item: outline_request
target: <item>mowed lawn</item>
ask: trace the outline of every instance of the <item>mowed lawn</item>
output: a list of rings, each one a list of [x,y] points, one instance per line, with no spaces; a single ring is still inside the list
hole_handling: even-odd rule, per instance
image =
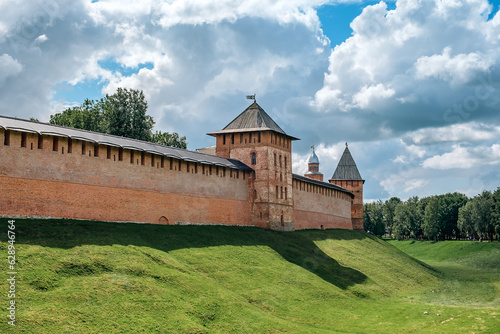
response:
[[[460,259],[427,256],[442,243],[430,244],[427,249],[419,243],[386,242],[362,232],[341,230],[279,232],[247,227],[207,226],[174,226],[59,220],[16,220],[16,329],[7,324],[8,282],[1,283],[0,292],[4,306],[0,332],[29,333],[342,333],[499,333],[500,325],[498,246],[466,250]],[[0,250],[7,259],[7,244],[5,236],[0,242]],[[486,259],[490,264],[473,266],[469,263]],[[7,219],[0,222],[6,237]],[[412,247],[418,248],[419,253],[411,252]]]

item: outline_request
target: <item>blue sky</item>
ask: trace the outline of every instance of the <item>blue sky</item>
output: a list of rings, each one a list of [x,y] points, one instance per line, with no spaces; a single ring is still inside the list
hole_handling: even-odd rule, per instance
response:
[[[475,0],[367,1],[283,0],[205,1],[117,0],[98,1],[34,0],[29,2],[1,2],[0,8],[0,114],[47,121],[52,114],[89,99],[98,99],[123,87],[143,90],[159,131],[175,131],[186,136],[191,150],[213,144],[213,138],[204,134],[222,128],[249,105],[244,95],[256,93],[258,102],[288,134],[301,138],[293,147],[293,172],[304,173],[311,145],[315,145],[326,180],[331,176],[347,141],[364,179],[366,200],[429,195],[458,191],[473,196],[486,189],[493,190],[500,186],[500,97],[500,28],[499,1]]]

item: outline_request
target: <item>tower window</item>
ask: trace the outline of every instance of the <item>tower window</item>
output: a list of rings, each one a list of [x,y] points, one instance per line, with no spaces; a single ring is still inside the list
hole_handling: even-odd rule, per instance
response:
[[[231,137],[231,144],[234,145],[234,134],[232,134]]]
[[[259,131],[258,136],[258,141],[260,144],[261,140],[261,134]]]
[[[145,163],[145,152],[141,152],[141,165],[144,165]]]
[[[278,199],[279,192],[279,188],[277,185],[276,187],[276,199]]]
[[[249,133],[249,142],[251,145],[252,141],[252,133]]]
[[[284,166],[286,170],[287,167],[287,158],[285,155],[284,160]]]
[[[162,156],[161,159],[161,168],[164,168],[164,158],[166,157]]]
[[[68,143],[67,152],[68,154],[72,153],[72,139],[70,138],[68,138]]]
[[[120,147],[119,149],[118,156],[118,160],[121,161],[123,160],[123,148]]]
[[[84,141],[82,141],[82,149],[81,154],[84,155],[86,154],[86,142]],[[40,137],[39,139],[39,149],[40,147]]]
[[[39,134],[38,135],[38,149],[43,149],[43,135]],[[84,150],[82,151],[83,153],[81,154],[85,154]]]
[[[244,143],[243,142],[243,134],[240,134],[240,144]]]
[[[94,157],[99,157],[99,145],[100,144],[96,143],[94,145]]]
[[[107,159],[111,159],[111,147],[109,146],[107,146]]]
[[[155,159],[153,153],[151,156],[151,167],[154,167],[155,165]]]
[[[6,146],[10,146],[10,130],[5,130],[4,135],[4,145]]]
[[[60,138],[56,137],[53,137],[53,151],[56,152],[58,151],[58,144],[59,140],[58,139]]]
[[[227,135],[223,134],[223,145],[226,145],[226,136]]]
[[[130,151],[130,163],[132,163],[133,165],[134,161],[134,151]]]
[[[256,154],[254,151],[251,155],[251,163],[252,165],[256,165]]]
[[[27,133],[23,132],[21,134],[21,147],[26,147],[27,145]]]

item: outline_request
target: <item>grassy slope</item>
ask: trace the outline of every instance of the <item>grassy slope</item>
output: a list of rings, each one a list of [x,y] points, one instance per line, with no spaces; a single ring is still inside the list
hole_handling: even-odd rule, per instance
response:
[[[358,332],[363,333],[453,332],[494,331],[498,326],[498,308],[461,305],[451,307],[431,303],[423,297],[431,289],[442,284],[443,276],[388,244],[361,232],[343,230],[278,232],[254,228],[211,226],[169,226],[69,221],[50,221],[16,220],[16,229],[18,282],[17,287],[17,331],[31,333],[112,332],[273,333],[285,332],[308,333]],[[5,296],[7,285],[1,284],[0,295]],[[6,243],[1,240],[0,250],[6,254]],[[0,332],[6,331],[6,321],[1,321]],[[6,229],[6,220],[0,220],[2,228]]]
[[[437,242],[411,241],[390,241],[391,244],[414,257],[429,264],[442,273],[443,279],[441,285],[426,292],[421,298],[425,301],[450,305],[464,305],[490,307],[500,310],[500,243],[455,241]]]

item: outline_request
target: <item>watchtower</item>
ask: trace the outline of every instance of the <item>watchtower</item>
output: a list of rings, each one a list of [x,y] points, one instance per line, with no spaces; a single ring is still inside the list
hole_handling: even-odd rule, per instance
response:
[[[353,193],[355,196],[351,201],[351,217],[353,229],[358,230],[363,230],[363,187],[365,180],[363,180],[360,174],[346,143],[346,147],[334,173],[332,177],[329,181],[331,183],[339,186]]]
[[[292,141],[298,139],[285,133],[267,113],[254,101],[251,105],[220,131],[213,132],[207,134],[216,137],[216,156],[239,160],[254,169],[254,178],[250,187],[251,209],[255,225],[276,230],[293,230],[293,206],[291,157]]]

